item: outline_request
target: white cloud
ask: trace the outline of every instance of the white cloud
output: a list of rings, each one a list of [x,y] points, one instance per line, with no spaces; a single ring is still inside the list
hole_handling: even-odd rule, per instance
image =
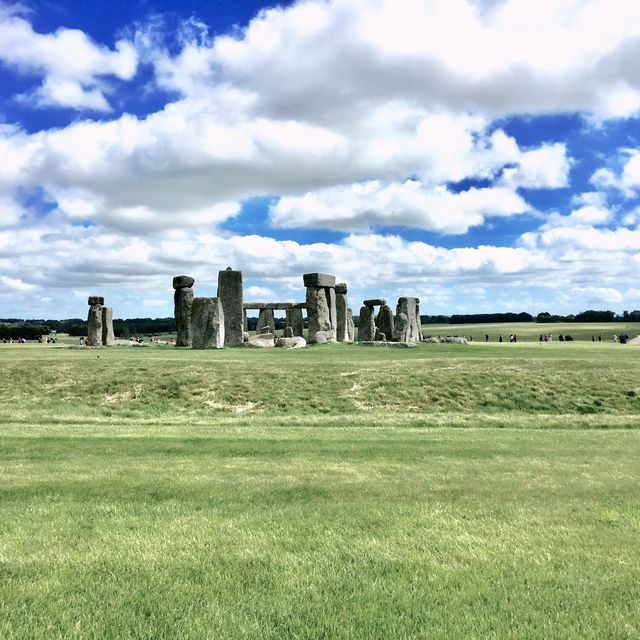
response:
[[[614,288],[592,287],[574,287],[571,291],[572,295],[583,300],[588,303],[611,303],[615,304],[624,301],[624,295],[618,290]]]
[[[260,299],[262,298],[267,299],[272,299],[274,295],[273,290],[267,287],[255,286],[250,286],[245,289],[244,294],[247,299],[251,298]]]
[[[132,44],[123,40],[117,41],[114,50],[96,44],[81,30],[62,28],[51,34],[42,34],[35,32],[27,20],[8,6],[0,4],[0,61],[21,72],[40,74],[44,81],[32,96],[24,96],[25,102],[35,102],[41,106],[58,106],[99,111],[111,111],[110,106],[105,96],[106,89],[100,79],[109,76],[128,81],[134,76],[137,65],[137,55]]]
[[[554,189],[568,186],[568,179],[571,163],[566,153],[566,145],[559,143],[543,145],[539,148],[523,152],[518,159],[518,166],[511,168],[505,168],[502,177],[501,183],[512,188],[523,187],[534,189],[540,189],[545,188]]]
[[[443,187],[428,189],[419,181],[412,180],[407,182],[383,185],[378,181],[374,181],[308,193],[301,197],[283,197],[269,210],[272,224],[278,227],[318,227],[345,230],[366,230],[375,225],[399,225],[415,227],[447,233],[465,233],[470,227],[482,224],[486,217],[511,215],[523,213],[528,209],[527,205],[515,192],[505,188],[473,188],[456,194]]]
[[[590,180],[592,184],[602,189],[613,188],[621,191],[625,197],[632,198],[640,193],[640,150],[634,149],[621,149],[619,152],[618,163],[623,160],[621,169],[617,172],[609,168],[601,168],[595,171]]]

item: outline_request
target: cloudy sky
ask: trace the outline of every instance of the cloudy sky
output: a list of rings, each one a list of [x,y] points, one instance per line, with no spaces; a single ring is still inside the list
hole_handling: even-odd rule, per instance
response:
[[[0,317],[61,318],[86,316],[86,296],[103,294],[117,317],[172,315],[172,276],[186,273],[196,278],[196,295],[215,295],[217,272],[229,266],[244,271],[246,300],[303,300],[302,272],[331,272],[349,284],[350,301],[356,313],[364,297],[419,295],[423,314],[516,311],[569,313],[591,308],[640,310],[640,1],[621,0],[306,0],[275,5],[255,0],[142,0],[25,0],[17,4],[0,1]]]

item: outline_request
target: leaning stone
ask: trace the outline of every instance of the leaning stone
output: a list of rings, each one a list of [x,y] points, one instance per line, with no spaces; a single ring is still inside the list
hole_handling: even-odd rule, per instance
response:
[[[319,273],[309,273],[307,274],[303,274],[303,281],[305,287],[335,287],[336,281],[335,276],[327,274]]]
[[[315,336],[317,332],[331,331],[332,329],[329,304],[325,292],[325,288],[309,287],[306,289],[308,324],[308,338],[309,342],[315,342]]]
[[[369,306],[363,306],[360,310],[358,333],[358,342],[369,341],[374,341],[376,331],[373,308]]]
[[[185,275],[180,275],[173,278],[173,288],[176,289],[192,287],[195,281],[193,277]]]
[[[115,338],[113,326],[113,315],[112,308],[102,307],[102,346],[111,346],[115,343]]]
[[[99,304],[95,304],[90,306],[88,314],[88,318],[87,322],[88,326],[87,330],[88,342],[88,346],[98,347],[102,346],[102,313],[103,307]]]
[[[193,299],[192,310],[192,347],[195,349],[220,349],[224,347],[224,337],[225,333],[224,324],[224,314],[221,302],[218,297],[197,297]]]
[[[90,296],[88,299],[88,304],[89,306],[98,305],[104,305],[104,297],[98,296]]]
[[[306,340],[302,337],[299,336],[295,337],[282,337],[277,339],[275,345],[277,347],[291,349],[296,349],[306,347]]]
[[[383,305],[387,304],[385,299],[369,299],[363,301],[363,305],[366,306],[371,307],[376,306]]]
[[[234,345],[243,344],[242,335],[244,328],[243,287],[243,279],[242,272],[229,268],[218,272],[218,283],[217,294],[221,301],[224,314],[225,328],[225,345]]]
[[[286,326],[284,330],[284,334],[283,337],[286,338],[292,338],[294,337],[294,333],[292,327],[290,326]]]
[[[386,304],[380,305],[380,308],[376,320],[376,325],[380,332],[386,336],[388,340],[391,340],[394,334],[394,319],[392,309]]]
[[[190,347],[192,344],[192,307],[194,298],[193,291],[190,287],[183,287],[175,290],[174,297],[174,313],[176,324],[177,333],[176,338],[176,347]]]

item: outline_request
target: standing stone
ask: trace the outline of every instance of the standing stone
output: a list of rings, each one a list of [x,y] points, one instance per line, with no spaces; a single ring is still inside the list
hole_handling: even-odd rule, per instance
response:
[[[393,340],[396,342],[408,342],[408,319],[406,314],[401,312],[396,315],[394,329]]]
[[[244,333],[248,333],[248,320],[246,310],[243,309],[243,331]]]
[[[400,297],[396,309],[396,315],[401,314],[405,314],[407,318],[406,339],[401,341],[414,342],[420,342],[421,338],[421,330],[419,308],[419,298],[413,297]]]
[[[269,327],[266,332],[270,333],[275,334],[275,329],[274,314],[273,309],[260,309],[259,312],[258,321],[256,327],[256,334],[265,333],[265,327]]]
[[[192,339],[192,347],[195,349],[220,349],[224,347],[225,328],[223,307],[219,298],[203,297],[193,298],[191,317]]]
[[[392,339],[394,328],[394,319],[392,310],[387,304],[383,304],[380,308],[376,320],[376,325],[379,331],[385,335],[388,340]]]
[[[374,307],[362,306],[360,310],[358,333],[358,340],[359,342],[375,340],[376,328],[374,318]]]
[[[88,326],[87,333],[89,346],[102,346],[102,318],[103,316],[102,311],[103,309],[102,304],[92,304],[89,308],[88,318],[87,322]]]
[[[351,308],[347,308],[347,330],[348,342],[353,343],[355,340],[355,325]]]
[[[316,287],[307,287],[306,294],[306,298],[308,322],[308,342],[315,342],[315,336],[317,332],[332,332],[330,309],[324,288]]]
[[[241,271],[233,270],[230,267],[225,270],[218,273],[218,285],[217,294],[221,301],[224,313],[225,327],[225,345],[237,345],[242,344],[243,340],[242,336],[244,329],[243,288],[243,280]]]
[[[115,343],[115,338],[113,326],[113,315],[112,308],[104,307],[102,309],[102,346],[111,346]]]
[[[174,312],[176,323],[177,334],[176,339],[176,347],[189,347],[192,343],[192,306],[194,298],[193,289],[189,287],[176,289],[174,295]]]
[[[336,293],[336,309],[337,319],[336,338],[338,342],[353,342],[353,336],[349,337],[349,313],[347,297],[345,293]]]
[[[284,330],[283,337],[286,338],[292,338],[294,337],[293,330],[291,326],[286,326]]]
[[[303,318],[302,309],[298,308],[293,308],[286,311],[286,316],[287,326],[291,328],[293,332],[294,337],[303,337]]]
[[[336,337],[337,331],[337,311],[336,292],[334,287],[325,287],[325,292],[329,309],[330,320],[331,326],[331,330],[333,334],[333,339],[337,338]]]
[[[174,299],[174,314],[177,332],[176,339],[176,347],[189,347],[192,343],[192,306],[194,297],[192,287],[195,281],[192,277],[185,275],[173,277]]]
[[[39,342],[43,344],[47,344],[48,342],[48,336],[46,335],[41,335],[39,341]]]

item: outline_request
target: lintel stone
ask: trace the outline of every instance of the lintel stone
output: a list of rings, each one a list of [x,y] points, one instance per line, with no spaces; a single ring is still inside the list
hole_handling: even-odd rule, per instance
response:
[[[104,305],[104,297],[100,296],[90,296],[88,299],[88,305],[92,306],[95,305]]]
[[[363,305],[367,307],[371,307],[376,306],[388,304],[387,303],[385,299],[369,299],[363,301]]]
[[[320,273],[309,273],[307,274],[303,274],[303,281],[305,287],[335,287],[336,283],[336,278],[332,275]]]
[[[243,304],[244,310],[263,310],[267,309],[274,310],[286,310],[294,308],[294,303],[288,302],[277,302],[273,303],[257,302],[247,302]]]
[[[185,275],[180,275],[173,278],[173,288],[176,289],[192,287],[195,281],[193,277]]]

